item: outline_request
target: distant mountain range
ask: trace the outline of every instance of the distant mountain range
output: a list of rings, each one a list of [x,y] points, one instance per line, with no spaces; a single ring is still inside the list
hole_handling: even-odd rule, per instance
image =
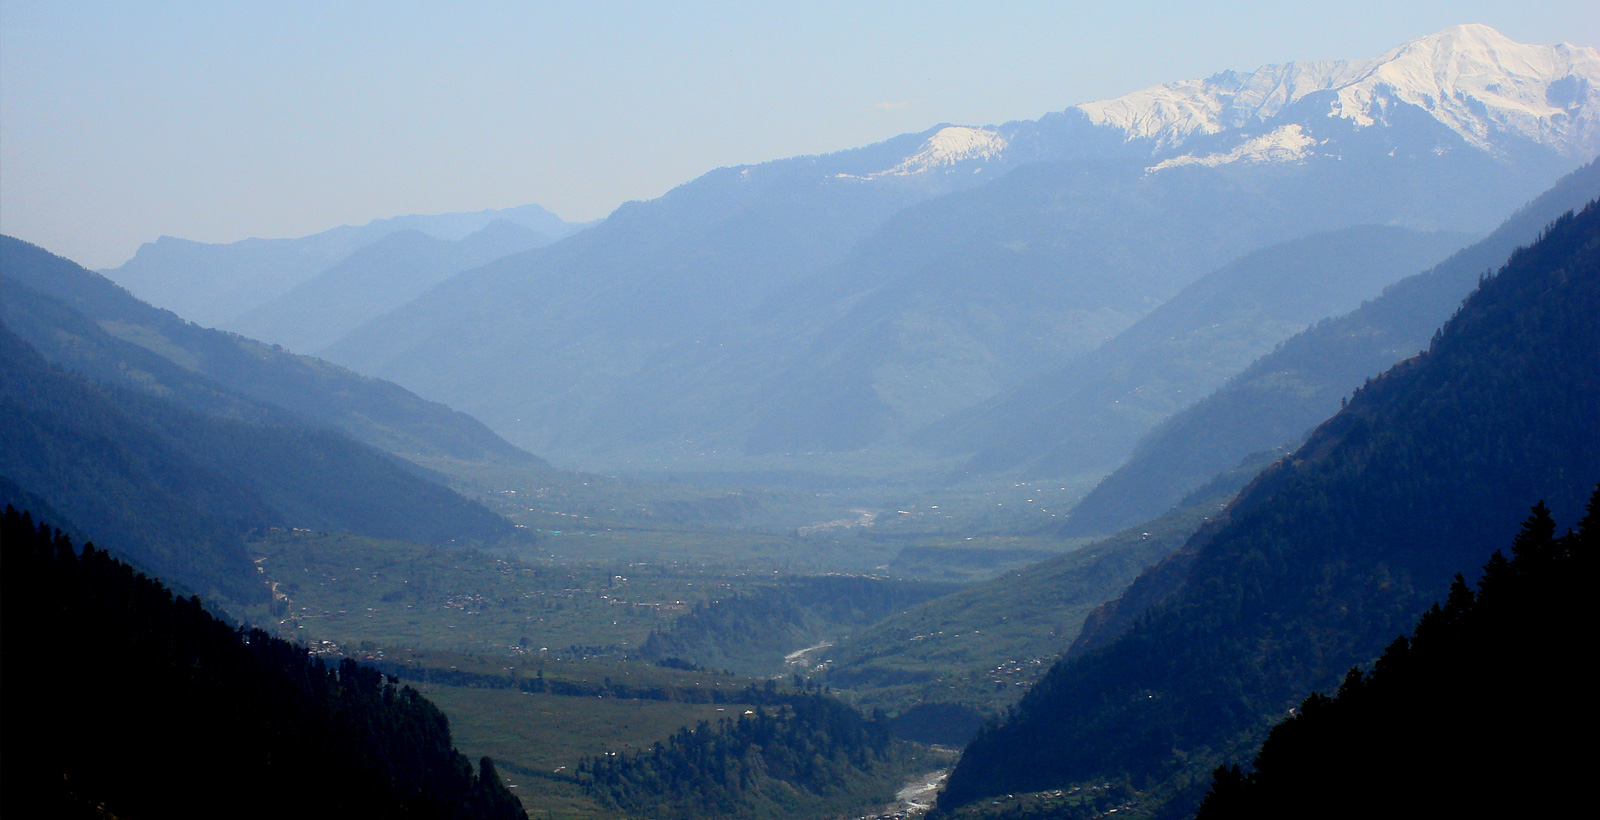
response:
[[[299,356],[232,333],[200,327],[176,315],[144,303],[104,277],[28,243],[0,235],[0,280],[7,288],[0,296],[0,317],[51,362],[100,381],[145,392],[198,412],[242,420],[308,423],[337,430],[378,449],[412,460],[448,459],[528,466],[542,463],[537,458],[510,445],[475,420],[438,403],[426,401],[393,384],[360,375],[312,357]]]
[[[397,232],[415,231],[446,243],[461,241],[499,221],[523,227],[529,231],[522,243],[530,247],[564,237],[583,226],[564,221],[535,204],[515,208],[434,215],[411,215],[375,220],[361,226],[343,226],[305,237],[278,239],[248,239],[226,244],[210,244],[164,236],[139,248],[134,257],[118,267],[101,272],[143,300],[206,326],[233,329],[231,322],[289,292],[294,287],[343,262],[353,254]],[[400,294],[412,287],[413,274],[397,283]],[[252,321],[272,330],[271,320],[258,316]],[[361,298],[359,291],[343,294],[345,303]],[[506,231],[502,228],[490,233],[502,241]],[[480,239],[472,244],[481,248],[491,244]],[[475,259],[469,249],[462,261]],[[394,297],[378,292],[379,300]]]
[[[1421,231],[1483,232],[1600,150],[1600,57],[1592,48],[1520,45],[1483,26],[1460,26],[1409,43],[1370,61],[1288,64],[1163,86],[1021,122],[982,128],[950,125],[845,152],[714,171],[651,202],[631,203],[583,234],[457,275],[327,347],[322,355],[463,408],[518,444],[578,464],[619,469],[692,463],[724,466],[865,449],[900,453],[919,430],[1074,363],[1206,275],[1269,246],[1366,225]],[[1078,470],[1115,465],[1147,427],[1191,400],[1231,354],[1238,366],[1314,320],[1340,311],[1448,252],[1443,241],[1431,253],[1369,261],[1389,279],[1363,279],[1320,306],[1250,319],[1227,339],[1194,334],[1180,355],[1218,363],[1213,374],[1155,399]],[[959,441],[973,455],[1003,451],[1012,445],[978,436]],[[1293,301],[1296,275],[1283,272],[1280,292]],[[1227,351],[1244,338],[1266,348]]]
[[[362,324],[413,299],[457,273],[515,253],[548,244],[553,237],[504,219],[499,219],[459,240],[438,239],[414,228],[396,231],[358,250],[331,267],[298,284],[285,293],[223,324],[227,329],[300,352],[318,351]]]
[[[1157,163],[1156,167],[1292,160],[1329,151],[1325,125],[1337,133],[1345,123],[1358,129],[1395,125],[1408,108],[1425,113],[1471,146],[1492,153],[1512,152],[1518,143],[1545,146],[1573,159],[1591,156],[1600,137],[1599,87],[1600,55],[1594,49],[1561,44],[1545,47],[1515,43],[1485,24],[1458,25],[1402,45],[1372,60],[1296,62],[1266,66],[1249,73],[1225,72],[1206,79],[1160,86],[1108,101],[1077,106],[1076,110],[1097,124],[1112,125],[1132,137],[1184,150]],[[1301,106],[1332,122],[1281,122],[1281,118]]]

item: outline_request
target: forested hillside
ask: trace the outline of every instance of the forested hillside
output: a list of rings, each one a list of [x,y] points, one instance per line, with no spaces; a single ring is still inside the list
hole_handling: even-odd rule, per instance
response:
[[[219,403],[231,410],[248,400],[281,408],[302,422],[336,429],[364,443],[405,457],[458,459],[537,467],[539,460],[505,442],[473,418],[437,403],[425,401],[396,385],[360,375],[318,359],[296,355],[244,337],[199,326],[140,301],[104,277],[25,242],[0,235],[0,317],[53,363],[94,378],[167,398],[203,413],[216,413]],[[59,303],[42,310],[35,308],[42,296]],[[126,350],[130,347],[144,348],[147,355],[139,358]],[[108,336],[128,344],[114,348]],[[210,387],[196,388],[196,379]]]
[[[94,384],[58,370],[0,323],[0,427],[6,445],[0,449],[0,476],[45,500],[82,531],[107,533],[102,543],[145,568],[202,592],[246,603],[266,594],[242,548],[246,532],[272,526],[341,531],[435,544],[499,541],[516,533],[508,522],[438,483],[419,477],[390,458],[326,429],[232,420],[199,414],[130,389]]]
[[[1488,236],[1430,270],[1394,284],[1379,297],[1346,315],[1317,325],[1293,337],[1231,379],[1224,387],[1163,423],[1140,442],[1129,459],[1080,502],[1062,530],[1065,535],[1089,535],[1114,531],[1160,513],[1183,495],[1249,453],[1280,446],[1295,447],[1313,427],[1337,412],[1341,401],[1366,380],[1427,346],[1430,335],[1449,317],[1485,273],[1499,267],[1515,248],[1531,243],[1551,220],[1600,196],[1600,161],[1593,161],[1570,174],[1519,211]]]
[[[894,739],[883,721],[866,719],[849,706],[822,694],[796,694],[775,708],[759,706],[743,714],[681,730],[649,751],[614,753],[583,762],[577,777],[592,795],[633,815],[688,820],[707,817],[738,818],[817,816],[889,802],[898,778],[909,774],[910,750]]]
[[[1442,607],[1437,602],[1418,621],[1412,638],[1398,637],[1366,672],[1352,667],[1333,697],[1315,692],[1272,730],[1247,775],[1236,765],[1219,768],[1196,820],[1249,820],[1272,817],[1345,818],[1370,814],[1379,806],[1395,816],[1554,816],[1586,801],[1587,759],[1580,749],[1595,730],[1594,714],[1560,693],[1582,692],[1589,677],[1586,655],[1573,649],[1590,641],[1591,599],[1600,542],[1600,491],[1598,487],[1577,530],[1557,538],[1557,525],[1542,503],[1536,506],[1512,544],[1510,561],[1498,550],[1485,566],[1476,593],[1458,574]]]
[[[792,579],[712,602],[699,604],[673,622],[669,629],[654,631],[639,649],[642,657],[658,661],[673,659],[752,675],[767,676],[784,673],[786,655],[822,641],[836,639],[919,603],[954,591],[956,586],[948,583],[901,581],[859,576],[830,575]]]
[[[1262,453],[1192,494],[1168,513],[1113,536],[909,608],[844,639],[827,651],[826,681],[865,709],[882,708],[896,718],[896,731],[906,737],[956,746],[963,745],[982,722],[1003,713],[1071,646],[1095,608],[1119,595],[1143,570],[1179,549],[1191,534],[1207,523],[1251,478],[1280,454]]]
[[[1014,469],[1029,477],[1052,477],[1101,472],[1114,468],[1156,423],[1207,395],[1278,343],[1319,320],[1347,312],[1380,293],[1388,285],[1437,263],[1477,237],[1459,233],[1411,231],[1391,226],[1362,225],[1291,240],[1247,254],[1199,278],[1122,332],[1089,352],[974,407],[943,420],[918,433],[915,439],[946,451],[976,453],[965,466],[970,473]]]
[[[235,628],[209,614],[197,598],[176,598],[160,584],[87,543],[80,553],[66,537],[8,506],[0,523],[4,568],[0,588],[4,622],[5,724],[4,814],[9,817],[106,818],[194,818],[381,817],[512,820],[526,815],[486,757],[475,766],[453,748],[446,717],[415,691],[347,659],[332,669],[300,647],[257,629]]]
[[[1447,589],[1453,574],[1472,569],[1517,526],[1526,498],[1544,498],[1558,518],[1576,519],[1600,470],[1600,325],[1600,204],[1562,218],[1482,285],[1435,337],[1430,349],[1367,384],[1296,453],[1257,478],[1231,506],[1221,527],[1199,533],[1177,554],[1148,572],[1173,582],[1145,598],[1150,605],[1121,636],[1099,636],[1107,645],[1059,664],[1023,699],[1011,720],[976,737],[949,782],[940,806],[953,807],[996,793],[1054,788],[1077,782],[1120,780],[1170,797],[1169,811],[1181,813],[1198,802],[1196,767],[1210,768],[1217,755],[1245,753],[1259,743],[1269,722],[1315,689],[1335,684],[1345,668],[1372,658]]]

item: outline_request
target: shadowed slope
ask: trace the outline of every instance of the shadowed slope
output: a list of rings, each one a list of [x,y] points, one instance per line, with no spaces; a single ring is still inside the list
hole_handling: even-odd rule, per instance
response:
[[[1481,275],[1502,263],[1515,247],[1532,242],[1551,220],[1600,196],[1600,162],[1591,162],[1524,207],[1489,236],[1426,272],[1408,278],[1388,288],[1381,297],[1344,316],[1317,325],[1286,341],[1204,400],[1169,419],[1142,440],[1128,460],[1081,501],[1062,530],[1065,535],[1086,535],[1117,530],[1156,514],[1246,454],[1299,442],[1309,429],[1339,410],[1340,402],[1365,380],[1426,346],[1432,333],[1473,289]]]
[[[1252,748],[1269,723],[1314,688],[1330,686],[1349,665],[1370,659],[1446,590],[1453,573],[1472,570],[1518,524],[1527,498],[1545,498],[1559,517],[1575,519],[1600,469],[1600,325],[1600,205],[1563,218],[1480,287],[1436,337],[1430,350],[1374,380],[1290,458],[1263,473],[1229,508],[1225,522],[1199,534],[1151,573],[1175,569],[1176,586],[1104,647],[1059,664],[1025,697],[1011,720],[973,740],[940,802],[950,808],[996,792],[1037,790],[1080,781],[1124,778],[1132,784],[1177,789],[1220,750]],[[1173,813],[1191,808],[1198,794],[1188,793],[1173,802]]]

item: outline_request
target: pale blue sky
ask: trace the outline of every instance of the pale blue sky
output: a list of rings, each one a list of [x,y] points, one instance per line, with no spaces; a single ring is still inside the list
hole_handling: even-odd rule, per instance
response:
[[[1521,42],[1600,45],[1600,3],[1585,2],[1432,2],[1024,3],[352,3],[78,2],[7,0],[0,4],[0,229],[97,268],[121,263],[142,242],[167,234],[208,241],[304,234],[379,217],[539,203],[572,220],[599,218],[625,200],[649,198],[714,167],[845,148],[946,122],[985,124],[1025,118],[1160,83],[1294,59],[1365,58],[1455,23],[1484,22]]]

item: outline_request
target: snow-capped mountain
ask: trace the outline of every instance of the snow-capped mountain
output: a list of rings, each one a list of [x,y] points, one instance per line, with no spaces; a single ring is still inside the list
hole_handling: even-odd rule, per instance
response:
[[[1600,51],[1564,44],[1542,46],[1519,44],[1486,25],[1459,25],[1400,46],[1375,59],[1363,61],[1297,62],[1266,66],[1249,73],[1224,72],[1209,78],[1154,87],[1110,100],[1077,106],[1093,123],[1122,130],[1128,140],[1149,140],[1153,155],[1183,148],[1193,137],[1237,131],[1253,145],[1183,161],[1169,159],[1154,167],[1200,162],[1300,160],[1317,143],[1315,113],[1328,120],[1343,120],[1359,129],[1388,124],[1397,106],[1412,106],[1428,114],[1475,148],[1498,154],[1518,139],[1545,146],[1578,160],[1600,151]],[[1282,125],[1267,137],[1244,137],[1255,126],[1266,124],[1311,97],[1312,109],[1300,111],[1302,126]]]
[[[1201,165],[1210,167],[1239,161],[1260,162],[1283,162],[1304,160],[1315,146],[1321,144],[1318,140],[1308,135],[1305,128],[1296,122],[1278,127],[1263,135],[1245,139],[1230,151],[1202,155],[1184,154],[1163,160],[1146,170],[1155,171],[1187,165]]]
[[[891,168],[861,177],[846,173],[837,174],[841,178],[874,179],[895,176],[909,176],[964,164],[970,161],[985,161],[1001,158],[1009,144],[1008,140],[994,129],[963,126],[943,126],[926,139],[917,152]],[[981,167],[972,170],[980,171]]]
[[[1541,146],[1574,161],[1600,154],[1600,50],[1566,44],[1532,45],[1517,43],[1488,26],[1468,23],[1417,39],[1370,60],[1292,62],[1152,87],[1112,99],[1081,104],[1055,115],[1119,133],[1123,146],[1150,157],[1152,171],[1188,165],[1213,166],[1236,162],[1300,162],[1320,153],[1338,157],[1338,134],[1394,124],[1399,110],[1406,107],[1438,122],[1469,146],[1498,156],[1524,142]],[[1041,126],[1039,121],[984,128],[946,126],[929,136],[916,152],[888,169],[855,178],[873,179],[943,170],[961,170],[1011,160],[1007,149]],[[1037,150],[1049,157],[1052,146]]]
[[[1280,127],[1265,136],[1244,136],[1253,127],[1272,121],[1307,98],[1315,98],[1309,113],[1363,128],[1388,124],[1398,106],[1413,106],[1449,128],[1470,146],[1499,155],[1513,140],[1540,144],[1574,160],[1600,153],[1600,50],[1574,45],[1523,45],[1488,27],[1470,23],[1420,38],[1367,61],[1288,62],[1243,73],[1227,72],[1198,80],[1161,85],[1076,108],[1097,125],[1121,129],[1129,140],[1147,139],[1153,155],[1184,148],[1196,136],[1238,131],[1246,142],[1226,153],[1182,156],[1154,165],[1159,168],[1192,163],[1301,161],[1318,141],[1316,119]]]
[[[651,201],[626,204],[603,223],[566,241],[465,272],[324,349],[327,357],[464,408],[522,445],[589,468],[672,463],[675,458],[740,460],[898,445],[920,429],[1081,357],[1199,278],[1248,253],[1307,236],[1373,224],[1411,231],[1481,232],[1600,150],[1600,55],[1588,47],[1520,45],[1483,26],[1460,26],[1413,41],[1371,60],[1289,63],[1166,85],[1017,122],[982,127],[947,124],[845,151],[716,169]],[[1161,414],[1127,414],[1123,440],[1134,441]],[[1065,468],[1082,475],[1105,465],[1082,463]],[[1219,361],[1210,350],[1196,350],[1192,361]]]

